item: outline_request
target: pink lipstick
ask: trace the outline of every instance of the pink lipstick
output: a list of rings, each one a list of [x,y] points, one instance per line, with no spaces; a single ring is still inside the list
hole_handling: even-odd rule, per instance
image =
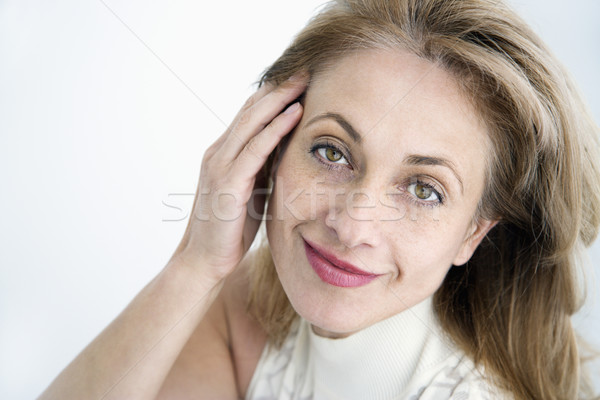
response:
[[[321,280],[332,285],[340,287],[357,287],[365,285],[381,275],[364,271],[351,264],[339,259],[333,255],[320,248],[314,244],[304,240],[305,251],[309,263]]]

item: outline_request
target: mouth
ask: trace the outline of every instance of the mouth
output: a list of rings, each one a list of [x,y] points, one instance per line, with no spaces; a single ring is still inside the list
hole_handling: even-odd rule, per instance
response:
[[[311,243],[304,239],[304,245],[307,259],[312,268],[322,281],[337,287],[357,287],[364,286],[381,275],[365,271],[347,262],[341,260],[315,244]]]

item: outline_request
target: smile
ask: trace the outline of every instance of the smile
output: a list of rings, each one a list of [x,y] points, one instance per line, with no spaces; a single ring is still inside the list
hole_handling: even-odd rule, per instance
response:
[[[328,253],[314,244],[304,240],[304,246],[308,262],[321,280],[334,286],[343,287],[355,287],[364,286],[380,276],[360,269],[351,264],[339,259],[331,254]]]

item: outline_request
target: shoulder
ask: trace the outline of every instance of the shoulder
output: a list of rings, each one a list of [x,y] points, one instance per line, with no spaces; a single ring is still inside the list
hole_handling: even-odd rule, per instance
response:
[[[235,270],[226,280],[220,292],[203,319],[197,327],[180,353],[166,378],[158,398],[173,399],[212,398],[235,398],[244,396],[249,384],[266,342],[266,335],[260,326],[246,311],[247,298],[249,291],[249,266],[253,255],[249,253]]]

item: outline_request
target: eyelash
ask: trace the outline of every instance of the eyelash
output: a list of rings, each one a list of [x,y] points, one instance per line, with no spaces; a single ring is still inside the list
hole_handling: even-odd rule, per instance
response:
[[[406,184],[406,188],[402,191],[407,192],[410,200],[418,205],[426,207],[436,207],[444,204],[445,198],[441,190],[438,190],[434,184],[428,183],[418,178],[411,178],[409,182]],[[429,189],[436,195],[437,199],[436,201],[429,201],[421,200],[411,193],[408,192],[407,188],[412,185],[419,185]]]
[[[410,200],[412,202],[419,206],[428,207],[436,207],[444,204],[445,198],[441,190],[437,189],[436,185],[424,181],[418,178],[412,177],[405,185],[403,192],[407,193]],[[309,151],[315,158],[327,168],[331,170],[333,169],[346,168],[352,169],[352,161],[350,157],[335,144],[328,142],[326,143],[318,143],[312,146]],[[414,184],[419,185],[429,189],[436,195],[438,201],[426,201],[419,199],[414,195],[408,192],[407,188]],[[316,152],[320,149],[331,149],[341,154],[349,164],[340,164],[326,160]]]
[[[313,145],[309,151],[318,161],[325,165],[328,169],[332,169],[345,168],[353,169],[352,165],[353,165],[351,157],[343,151],[336,145],[332,143],[329,142],[325,143],[320,143]],[[321,149],[331,149],[335,151],[340,153],[347,162],[347,164],[340,164],[327,160],[316,152]]]

